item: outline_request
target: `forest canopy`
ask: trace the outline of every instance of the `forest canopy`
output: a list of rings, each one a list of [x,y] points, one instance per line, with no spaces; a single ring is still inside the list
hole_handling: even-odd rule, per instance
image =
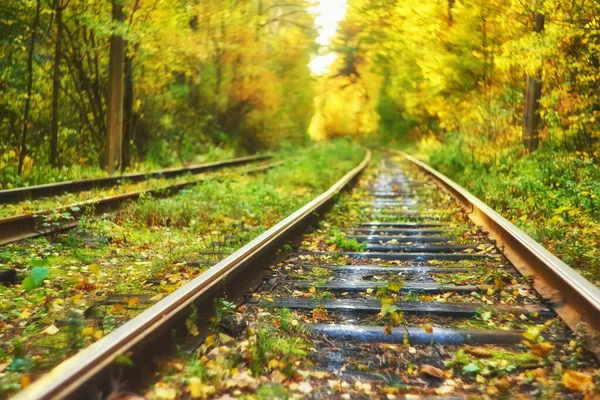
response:
[[[0,4],[0,179],[2,187],[15,186],[30,169],[79,165],[99,166],[105,164],[107,141],[111,134],[107,121],[122,119],[122,139],[116,139],[122,147],[122,159],[108,169],[123,168],[143,160],[154,166],[186,162],[216,146],[236,148],[248,152],[273,148],[281,141],[303,144],[308,138],[306,131],[313,112],[313,92],[308,65],[316,34],[307,2],[300,0],[277,1],[273,0],[173,0],[16,0]],[[122,77],[115,75],[116,88],[110,81],[111,65]],[[110,116],[112,103],[117,114]]]
[[[350,0],[348,10],[335,43],[339,57],[331,71],[321,80],[317,114],[320,127],[313,136],[360,135],[378,133],[382,140],[403,139],[410,133],[412,138],[426,138],[429,144],[459,140],[464,151],[476,153],[483,161],[490,161],[502,150],[522,149],[522,135],[528,150],[535,150],[539,143],[568,151],[597,152],[600,129],[599,115],[600,45],[600,3],[590,0],[578,2],[546,1],[525,2],[509,0],[476,1],[472,0],[426,0],[417,2],[390,0]],[[359,123],[349,124],[345,114],[335,111],[347,102],[359,102],[360,116],[352,116]]]

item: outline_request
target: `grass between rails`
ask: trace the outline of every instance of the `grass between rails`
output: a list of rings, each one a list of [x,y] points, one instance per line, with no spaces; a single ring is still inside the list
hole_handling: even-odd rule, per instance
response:
[[[170,198],[158,199],[147,197],[133,203],[117,216],[100,220],[84,219],[78,228],[58,237],[40,238],[0,248],[0,268],[9,267],[18,271],[19,280],[28,277],[36,281],[32,288],[19,283],[0,289],[0,397],[5,397],[25,386],[35,377],[145,309],[147,304],[158,300],[196,276],[219,259],[230,253],[322,192],[357,164],[364,155],[362,149],[344,142],[284,151],[276,156],[280,158],[294,157],[285,164],[262,174],[247,176],[232,173],[225,179],[211,178]],[[117,304],[106,304],[106,299],[113,294],[125,294]],[[41,270],[47,272],[47,278],[35,273]]]
[[[460,136],[454,135],[444,144],[434,141],[423,142],[419,148],[419,157],[469,190],[568,264],[578,270],[588,279],[600,287],[600,172],[598,156],[580,152],[568,153],[545,146],[530,156],[513,148],[499,151],[492,157],[481,152],[468,151],[461,146]]]

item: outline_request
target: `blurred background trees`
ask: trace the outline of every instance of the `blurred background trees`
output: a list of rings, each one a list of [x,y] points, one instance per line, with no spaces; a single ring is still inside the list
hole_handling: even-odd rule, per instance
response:
[[[49,165],[66,166],[77,164],[97,166],[105,162],[107,146],[107,115],[110,103],[121,103],[123,123],[117,123],[123,140],[117,139],[122,148],[116,167],[123,168],[142,160],[161,165],[187,161],[215,146],[233,147],[248,152],[272,148],[282,139],[297,143],[307,140],[306,131],[313,113],[313,86],[307,65],[316,34],[312,15],[307,12],[308,4],[302,0],[94,0],[16,0],[0,4],[0,173],[5,184],[23,170]],[[115,70],[123,73],[114,80],[120,88],[116,94],[109,84],[110,47],[123,58],[112,62]],[[123,42],[124,51],[114,48],[111,37]],[[123,10],[121,17],[114,13],[115,9]]]
[[[325,88],[318,104],[317,115],[329,115],[336,105],[329,99],[356,92],[368,97],[359,108],[363,118],[373,122],[364,130],[343,126],[344,134],[376,134],[383,140],[425,139],[429,144],[459,141],[463,153],[474,155],[483,162],[491,162],[503,152],[523,151],[523,133],[531,151],[538,145],[570,152],[584,152],[591,154],[598,151],[600,99],[600,2],[589,0],[570,2],[551,0],[525,1],[503,0],[426,0],[415,2],[392,0],[350,0],[348,12],[335,43],[339,57],[333,69],[320,81]],[[373,74],[379,75],[383,83],[373,86]],[[344,122],[328,119],[329,126],[342,126]],[[338,135],[337,129],[328,129],[327,135]],[[530,105],[526,108],[526,93],[529,93]],[[528,139],[526,119],[530,126]]]

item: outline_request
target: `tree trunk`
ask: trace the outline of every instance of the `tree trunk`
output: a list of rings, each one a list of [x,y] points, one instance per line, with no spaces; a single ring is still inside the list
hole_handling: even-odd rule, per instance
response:
[[[55,50],[53,72],[53,82],[52,105],[51,137],[50,150],[50,162],[55,168],[58,164],[58,132],[59,110],[60,80],[60,64],[62,56],[62,33],[63,27],[62,18],[63,8],[59,0],[54,1],[56,27],[57,27],[55,43]]]
[[[134,108],[133,67],[130,55],[126,53],[125,55],[124,72],[124,105],[123,110],[124,124],[122,148],[122,159],[121,170],[123,171],[131,164],[131,144],[130,144],[134,137]]]
[[[529,153],[537,150],[539,143],[539,128],[540,118],[539,101],[541,97],[542,85],[541,76],[527,76],[526,81],[526,90],[523,128],[522,137],[525,148]],[[535,19],[535,23],[534,32],[541,33],[544,28],[544,15],[536,12]]]
[[[33,59],[35,47],[36,34],[39,25],[41,0],[37,0],[36,5],[36,11],[32,27],[30,43],[28,54],[27,66],[28,70],[27,97],[26,97],[23,121],[23,126],[21,140],[21,145],[17,173],[20,175],[22,171],[25,157],[27,150],[26,145],[29,121],[29,116],[31,105],[31,99],[33,80]]]
[[[112,173],[121,166],[122,158],[123,122],[124,87],[123,86],[124,70],[124,41],[122,37],[118,35],[112,35],[110,41],[109,76],[109,86],[108,101],[106,149],[106,162],[105,166],[108,172]],[[112,0],[112,12],[114,20],[122,23],[124,19],[123,6],[118,2],[121,0]]]

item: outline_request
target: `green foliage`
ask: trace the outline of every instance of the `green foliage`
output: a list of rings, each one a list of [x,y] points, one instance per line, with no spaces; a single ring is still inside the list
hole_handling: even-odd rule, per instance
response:
[[[123,1],[124,23],[111,18],[111,2],[61,1],[41,3],[39,23],[35,27],[36,1],[9,2],[0,9],[0,144],[0,189],[103,174],[97,166],[102,163],[105,147],[110,35],[120,35],[126,40],[125,59],[125,126],[129,137],[124,141],[134,169],[144,168],[200,161],[199,155],[212,152],[216,148],[249,151],[276,147],[283,141],[299,144],[306,143],[306,131],[313,109],[313,97],[308,62],[316,34],[308,3],[302,0],[291,0],[283,3],[272,0],[256,1],[210,0],[195,4],[179,2]],[[49,167],[52,106],[58,106],[58,168]],[[31,79],[27,69],[32,35],[36,38]],[[24,173],[19,177],[15,171],[22,152],[24,157]],[[23,121],[26,96],[32,105],[28,121]],[[24,150],[21,145],[21,133],[27,124],[29,132]],[[59,88],[57,99],[50,95],[55,87]],[[56,44],[61,39],[62,51],[58,54]],[[54,72],[58,73],[58,87],[53,81]],[[29,83],[33,94],[27,97]],[[56,19],[60,8],[61,20]]]
[[[31,270],[30,274],[26,277],[22,283],[22,286],[25,290],[30,291],[37,288],[41,286],[43,281],[48,277],[48,267],[34,266]],[[36,262],[41,260],[35,260]]]
[[[590,280],[600,281],[600,259],[598,249],[600,245],[600,175],[598,159],[585,152],[569,152],[544,143],[536,153],[527,156],[518,151],[517,145],[503,149],[497,149],[494,159],[487,159],[480,156],[484,149],[464,148],[464,134],[452,134],[444,146],[432,140],[420,150],[429,157],[430,164],[458,182],[550,250],[568,264],[578,269]]]

